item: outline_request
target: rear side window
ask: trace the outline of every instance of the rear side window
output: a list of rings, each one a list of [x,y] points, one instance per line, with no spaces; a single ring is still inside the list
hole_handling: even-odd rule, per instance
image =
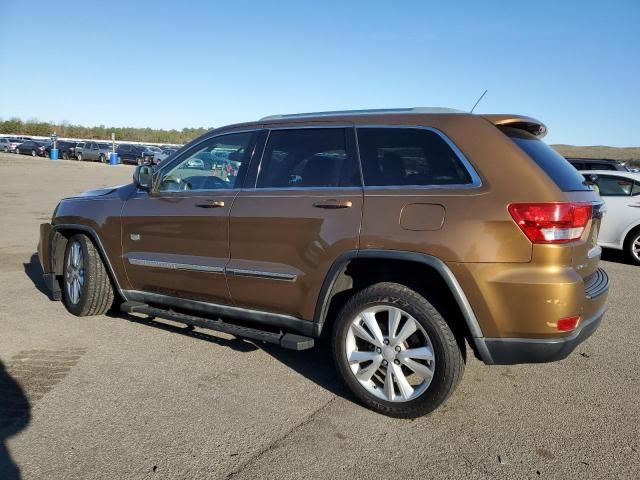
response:
[[[357,128],[358,143],[363,169],[365,186],[398,186],[463,185],[472,183],[472,178],[458,156],[444,139],[434,131],[414,128],[386,128]]]
[[[630,179],[619,177],[600,176],[596,182],[598,186],[600,195],[603,196],[630,196],[634,187],[634,182]]]
[[[578,191],[589,190],[583,176],[563,157],[545,143],[533,135],[520,129],[505,127],[500,129],[519,146],[556,184],[563,191]]]
[[[299,187],[316,188],[361,186],[360,175],[356,158],[347,150],[346,133],[344,128],[328,128],[312,129],[275,130],[271,132],[263,157],[257,182],[256,188],[294,188]]]

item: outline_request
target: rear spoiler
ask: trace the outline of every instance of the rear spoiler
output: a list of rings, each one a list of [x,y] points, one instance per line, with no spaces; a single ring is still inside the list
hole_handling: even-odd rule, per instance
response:
[[[547,127],[541,122],[533,118],[519,115],[495,114],[488,114],[482,116],[497,126],[509,127],[524,130],[534,135],[539,138],[543,138],[547,132]]]

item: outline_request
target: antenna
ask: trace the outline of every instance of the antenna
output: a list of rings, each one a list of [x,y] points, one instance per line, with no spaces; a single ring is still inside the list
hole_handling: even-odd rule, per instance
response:
[[[473,107],[470,111],[470,113],[474,113],[473,112],[477,106],[484,97],[488,91],[486,88],[485,90],[476,102]]]

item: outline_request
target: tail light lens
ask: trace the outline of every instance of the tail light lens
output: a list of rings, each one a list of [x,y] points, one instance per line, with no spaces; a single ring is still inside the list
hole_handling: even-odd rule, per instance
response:
[[[592,205],[588,203],[521,203],[509,205],[508,209],[513,219],[531,242],[541,244],[561,244],[575,241],[581,238],[592,214]]]

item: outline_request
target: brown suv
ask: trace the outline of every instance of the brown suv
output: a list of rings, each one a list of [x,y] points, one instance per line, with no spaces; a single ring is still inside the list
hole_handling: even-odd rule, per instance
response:
[[[463,372],[467,342],[486,365],[562,360],[597,328],[606,308],[608,277],[598,266],[601,251],[595,242],[603,210],[600,198],[585,185],[579,172],[540,140],[547,130],[538,120],[516,115],[477,115],[442,109],[403,109],[287,115],[216,129],[185,146],[160,168],[138,167],[131,185],[94,191],[59,202],[51,223],[41,225],[40,260],[54,299],[62,299],[68,311],[78,316],[103,314],[117,301],[124,312],[151,315],[296,349],[310,348],[323,332],[330,336],[337,368],[352,392],[368,406],[391,416],[413,417],[432,411],[450,395]]]

